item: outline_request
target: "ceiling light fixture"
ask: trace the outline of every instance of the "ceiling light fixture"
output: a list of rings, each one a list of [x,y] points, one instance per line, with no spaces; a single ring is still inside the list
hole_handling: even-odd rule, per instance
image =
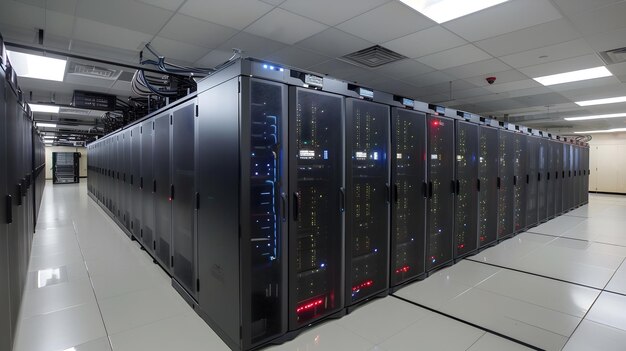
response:
[[[577,134],[585,134],[604,133],[611,133],[622,132],[626,132],[626,128],[612,128],[614,129],[598,130],[584,131],[576,132],[573,133]]]
[[[620,97],[616,97],[600,99],[581,101],[575,102],[577,105],[582,106],[590,106],[606,104],[610,104],[617,103],[626,102],[626,96],[618,96]]]
[[[19,77],[23,77],[47,80],[59,81],[63,81],[67,62],[66,60],[52,58],[7,50],[8,56],[12,66]]]
[[[558,74],[539,77],[533,79],[543,85],[546,86],[586,80],[612,76],[612,73],[604,66],[597,67],[586,69],[568,72]]]
[[[57,124],[51,123],[47,123],[37,122],[37,126],[39,127],[50,128],[56,128],[57,126]]]
[[[54,113],[58,114],[60,109],[59,106],[48,105],[34,104],[29,104],[30,107],[32,112],[53,113]]]
[[[399,0],[402,2],[440,24],[454,19],[459,18],[508,1],[509,0]]]
[[[626,117],[626,113],[617,113],[613,114],[595,115],[588,116],[574,117],[568,117],[564,118],[565,120],[570,121],[578,121],[585,120],[602,119],[615,118]]]
[[[56,137],[54,136],[46,136],[48,135],[42,137],[45,139],[56,139]]]

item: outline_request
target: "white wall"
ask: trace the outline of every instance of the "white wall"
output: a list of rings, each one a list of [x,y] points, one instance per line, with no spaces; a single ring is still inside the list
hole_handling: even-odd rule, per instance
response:
[[[589,191],[613,192],[626,194],[626,133],[607,133],[605,134],[594,134],[593,138],[590,142],[590,167],[591,173],[589,187]]]
[[[46,179],[52,179],[52,152],[78,152],[82,154],[79,160],[79,177],[87,177],[87,149],[84,147],[53,146],[45,148],[46,172]]]

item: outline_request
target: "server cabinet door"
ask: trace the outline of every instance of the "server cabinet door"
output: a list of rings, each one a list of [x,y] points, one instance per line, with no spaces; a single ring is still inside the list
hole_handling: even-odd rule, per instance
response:
[[[142,160],[141,156],[142,146],[141,132],[142,128],[141,124],[131,128],[130,137],[131,137],[130,142],[130,166],[131,206],[131,231],[136,239],[141,240],[142,216],[142,183],[141,178]]]
[[[546,140],[547,152],[547,157],[546,162],[547,164],[545,176],[546,175],[547,190],[546,195],[547,198],[546,203],[546,208],[547,218],[553,218],[555,214],[554,192],[555,186],[554,170],[555,156],[555,143],[551,140]]]
[[[290,92],[289,154],[290,170],[290,193],[291,209],[289,235],[289,328],[295,329],[340,310],[344,305],[344,235],[343,228],[344,192],[343,188],[344,152],[344,101],[342,97],[307,89],[293,88]]]
[[[514,173],[514,164],[513,160],[514,152],[514,137],[512,133],[503,130],[499,130],[499,156],[500,160],[499,164],[498,183],[499,192],[498,193],[498,239],[502,239],[511,236],[514,231],[514,205],[513,201],[514,191],[513,181]]]
[[[524,181],[527,185],[526,204],[526,226],[531,227],[537,224],[537,196],[538,179],[537,175],[538,169],[538,138],[530,136],[527,139],[527,170]]]
[[[392,287],[420,276],[425,273],[425,194],[424,190],[426,165],[424,158],[426,151],[426,114],[404,109],[392,108],[392,117],[391,146],[393,199],[391,221],[391,269],[390,274]]]
[[[155,117],[154,130],[154,154],[153,158],[154,172],[154,180],[153,187],[154,191],[155,217],[155,254],[157,258],[163,265],[171,270],[175,263],[171,251],[171,225],[172,207],[171,205],[173,190],[171,179],[171,143],[170,127],[172,120],[172,116],[168,113],[163,115]]]
[[[479,173],[478,191],[479,222],[478,231],[479,243],[479,247],[483,247],[493,243],[497,240],[498,208],[498,187],[497,180],[499,164],[498,151],[498,129],[482,126],[479,129],[479,163],[478,167]]]
[[[427,249],[426,270],[430,271],[453,260],[453,252],[454,238],[453,234],[454,226],[454,160],[454,122],[450,119],[429,115],[427,124],[428,134],[427,171],[428,188],[427,215]]]
[[[479,146],[478,135],[478,125],[460,121],[456,121],[456,178],[455,189],[456,197],[454,225],[455,240],[454,245],[454,259],[459,258],[476,251],[478,244],[478,236],[477,232],[478,228],[478,194],[477,190],[478,170],[478,150]]]
[[[388,106],[362,100],[346,99],[346,152],[348,161],[346,168],[347,197],[346,216],[346,299],[348,305],[372,296],[388,289],[389,281],[389,188],[389,140],[390,112]]]
[[[583,156],[584,154],[583,163],[583,169],[586,170],[585,184],[583,190],[583,204],[587,204],[589,200],[589,191],[590,171],[591,173],[590,166],[590,161],[589,157],[590,153],[590,149],[587,145],[583,150]]]
[[[538,222],[542,222],[545,221],[547,214],[546,210],[547,196],[546,197],[547,187],[546,177],[547,169],[547,141],[544,139],[539,139],[538,150],[538,172],[537,176],[538,182],[538,195],[537,200]]]
[[[574,205],[576,207],[580,205],[581,201],[581,191],[582,185],[581,187],[582,181],[581,183],[582,176],[581,165],[580,156],[581,158],[580,150],[580,146],[574,146],[574,185],[574,194],[575,198]]]
[[[526,227],[526,187],[525,176],[527,173],[527,136],[523,134],[517,133],[515,134],[514,174],[513,178],[514,194],[514,231],[517,233]]]
[[[570,188],[569,189],[571,177],[570,161],[570,155],[569,146],[566,142],[562,144],[563,156],[563,169],[562,173],[563,177],[562,194],[562,202],[563,212],[566,212],[570,210],[569,196]]]
[[[123,223],[122,214],[123,210],[122,206],[124,201],[123,197],[121,180],[122,158],[122,144],[123,142],[121,133],[119,133],[114,137],[113,142],[114,152],[113,156],[115,193],[114,192],[115,200],[114,199],[115,207],[115,211],[114,212],[118,220]]]
[[[196,292],[196,257],[195,209],[196,205],[194,144],[195,136],[195,99],[173,110],[172,127],[172,171],[173,193],[171,198],[172,202],[172,244],[174,260],[173,274],[176,280],[194,297]]]
[[[153,184],[154,184],[153,146],[154,126],[153,120],[148,120],[141,125],[141,175],[140,179],[141,197],[141,227],[140,236],[144,246],[149,252],[154,253],[155,247],[155,216],[154,207],[155,197]]]
[[[575,197],[573,193],[574,191],[574,179],[575,173],[574,175],[575,170],[574,165],[574,149],[573,145],[569,144],[567,145],[568,153],[568,177],[567,190],[568,194],[567,197],[568,209],[570,210],[574,208]]]
[[[7,149],[6,120],[7,116],[5,108],[5,78],[4,71],[0,69],[0,198],[0,300],[0,350],[10,350],[12,346],[12,336],[11,307],[10,290],[11,292],[9,269],[9,243],[7,221],[8,223],[7,213],[7,199],[8,195],[7,188]]]
[[[563,182],[563,177],[562,173],[563,167],[563,151],[562,144],[557,141],[553,143],[554,153],[554,169],[553,174],[555,182],[554,191],[555,214],[558,215],[562,214],[563,210],[562,202]]]
[[[126,130],[124,133],[124,149],[123,153],[124,165],[124,172],[123,177],[125,198],[125,202],[124,206],[125,210],[124,216],[124,224],[128,231],[132,234],[131,222],[132,218],[131,214],[132,210],[132,194],[133,190],[132,186],[130,182],[131,174],[131,141],[130,130]]]

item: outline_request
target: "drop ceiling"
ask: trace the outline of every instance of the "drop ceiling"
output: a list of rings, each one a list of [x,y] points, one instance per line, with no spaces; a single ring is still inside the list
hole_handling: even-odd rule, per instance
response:
[[[605,65],[598,52],[626,47],[626,1],[608,0],[512,0],[440,25],[396,0],[170,0],[2,0],[0,15],[0,30],[6,41],[38,47],[36,32],[40,27],[45,30],[44,48],[124,63],[137,64],[139,51],[147,41],[174,62],[212,67],[230,57],[232,48],[243,49],[246,55],[316,71],[413,98],[485,115],[491,115],[533,127],[545,128],[564,133],[582,130],[626,127],[626,118],[577,122],[564,121],[563,117],[626,112],[626,103],[581,107],[573,102],[626,95],[626,63],[607,65],[614,76],[546,87],[531,78]],[[118,80],[104,82],[92,79],[73,79],[60,84],[23,79],[21,85],[39,98],[49,98],[54,92],[60,100],[74,89],[98,91],[124,96],[130,94],[127,82]],[[356,66],[340,60],[341,56],[378,44],[408,57],[400,61],[372,69]],[[497,77],[495,84],[489,85],[484,78]]]

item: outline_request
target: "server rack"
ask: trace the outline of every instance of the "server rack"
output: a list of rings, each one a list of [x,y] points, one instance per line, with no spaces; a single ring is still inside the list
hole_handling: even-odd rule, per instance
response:
[[[456,196],[455,200],[454,235],[454,259],[458,259],[475,252],[478,247],[478,181],[479,125],[472,123],[456,120],[456,157],[455,172],[456,170],[455,192]]]
[[[392,110],[392,121],[391,146],[393,197],[391,221],[391,286],[394,287],[422,276],[425,272],[425,259],[426,202],[425,198],[426,172],[426,164],[424,158],[426,151],[426,115],[420,112],[394,106]]]
[[[346,304],[350,305],[387,291],[389,286],[389,208],[390,190],[389,171],[389,133],[390,117],[389,106],[359,99],[347,98],[346,103],[346,184]]]
[[[573,203],[573,207],[579,206],[581,202],[581,193],[579,189],[581,189],[581,174],[582,176],[580,157],[580,148],[577,143],[571,147],[573,147],[573,173],[574,177],[573,194],[574,198]]]
[[[172,239],[171,224],[173,189],[171,178],[171,133],[170,126],[173,122],[172,115],[168,112],[155,117],[153,125],[154,130],[153,139],[153,180],[152,180],[154,211],[154,244],[155,256],[161,263],[166,270],[171,273],[174,265],[174,259],[171,252]]]
[[[155,196],[154,191],[153,148],[154,120],[147,120],[141,124],[140,128],[141,138],[141,174],[140,178],[141,198],[141,224],[140,237],[144,247],[147,251],[154,255],[156,246],[155,239],[155,231],[154,227],[155,217],[154,208]]]
[[[546,213],[547,219],[552,219],[555,215],[555,183],[556,179],[554,177],[556,156],[555,155],[555,143],[550,139],[546,139],[547,152],[547,156],[546,160],[547,164],[545,177],[547,190],[546,195]],[[551,138],[551,134],[547,136]]]
[[[499,169],[497,181],[498,193],[498,240],[504,239],[510,237],[514,232],[514,170],[514,164],[513,160],[514,152],[514,136],[512,132],[501,129],[499,131]]]
[[[513,222],[514,232],[517,233],[525,229],[528,224],[526,224],[526,206],[525,202],[526,198],[526,189],[525,176],[527,173],[527,164],[526,160],[527,148],[527,136],[519,132],[514,134],[514,156],[513,160],[514,164],[513,186],[514,188],[513,201],[514,215]]]
[[[568,141],[565,139],[562,145],[563,151],[563,189],[562,196],[563,212],[568,212],[571,208],[570,209],[569,195],[571,191],[570,186],[571,179],[570,158],[570,150]]]
[[[529,136],[527,139],[527,167],[526,182],[527,186],[526,209],[526,226],[531,227],[536,225],[538,221],[538,212],[537,205],[538,193],[537,195],[538,187],[538,153],[539,155],[538,146],[538,138],[534,136]]]
[[[7,172],[8,167],[7,156],[7,109],[5,96],[6,96],[6,82],[4,69],[0,69],[0,194],[2,198],[0,202],[0,349],[7,350],[12,349],[13,329],[14,328],[11,308],[13,307],[10,284],[12,276],[9,258],[9,232],[10,218],[8,218],[8,202],[10,201],[8,185]]]
[[[130,213],[131,221],[130,226],[133,237],[138,240],[142,240],[141,232],[142,228],[142,196],[143,190],[141,186],[141,178],[142,160],[141,156],[142,146],[141,139],[142,135],[141,131],[143,126],[137,125],[130,129],[130,187],[131,185],[130,196],[131,199],[130,204]]]
[[[454,197],[455,193],[454,170],[454,120],[434,115],[428,115],[427,120],[428,143],[427,150],[427,215],[426,268],[427,272],[431,271],[449,263],[453,260],[454,231]]]
[[[553,160],[554,166],[554,176],[555,182],[554,189],[554,193],[555,213],[557,216],[563,214],[563,204],[562,200],[563,186],[564,179],[563,178],[563,147],[559,136],[555,141],[553,141],[554,156]]]
[[[478,235],[480,248],[488,246],[496,242],[498,235],[498,168],[499,163],[498,146],[499,142],[497,129],[489,126],[480,126],[479,131],[479,144],[480,152],[478,169],[479,171],[478,196],[479,218]]]
[[[122,190],[123,194],[123,210],[122,214],[123,224],[126,229],[128,235],[132,235],[131,221],[132,201],[132,194],[133,190],[130,182],[131,166],[131,152],[130,148],[131,142],[130,130],[126,130],[122,132],[123,143],[122,148],[122,161],[123,167],[122,182],[123,186]]]
[[[62,184],[79,183],[79,153],[69,152],[52,152],[53,172],[53,184]]]
[[[582,193],[581,196],[581,200],[582,204],[588,204],[589,188],[590,167],[589,152],[589,148],[586,144],[582,149],[582,158],[584,182],[581,188]]]
[[[537,191],[537,220],[539,223],[544,222],[547,216],[547,211],[546,207],[547,201],[547,188],[546,175],[548,170],[547,157],[547,140],[541,137],[538,144],[538,169],[537,178],[538,182]]]

